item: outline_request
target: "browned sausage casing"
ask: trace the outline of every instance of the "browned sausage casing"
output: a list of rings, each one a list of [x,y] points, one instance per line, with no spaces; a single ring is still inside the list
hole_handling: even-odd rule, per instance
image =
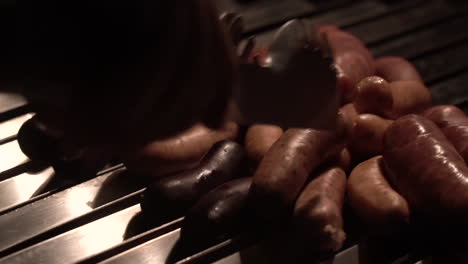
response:
[[[249,127],[246,134],[245,139],[245,147],[247,154],[249,158],[256,161],[260,161],[275,142],[280,138],[283,133],[283,129],[279,126],[263,124],[256,124]]]
[[[271,220],[276,221],[275,216],[282,217],[287,215],[310,173],[319,166],[323,162],[334,155],[338,154],[344,147],[345,143],[345,137],[343,125],[335,131],[328,130],[298,129],[288,129],[274,144],[266,154],[260,163],[254,175],[251,189],[249,195],[249,206],[252,207],[260,219],[269,221]]]
[[[295,223],[301,235],[306,237],[306,241],[318,246],[321,251],[338,251],[342,246],[346,236],[343,230],[343,224],[342,209],[344,200],[346,183],[346,173],[340,168],[334,167],[326,170],[311,181],[304,189],[295,203],[294,214]]]
[[[367,113],[376,114],[389,119],[395,119],[406,114],[417,113],[423,110],[431,104],[431,96],[429,91],[425,85],[419,81],[397,81],[389,83],[380,77],[373,76],[361,80],[357,86],[357,95],[354,104],[358,113]]]
[[[344,122],[344,124],[346,131],[348,135],[351,135],[356,119],[359,115],[355,108],[354,104],[350,103],[343,106],[339,109],[339,115],[341,115]]]
[[[384,134],[388,127],[392,124],[393,120],[384,119],[376,115],[370,114],[360,114],[356,119],[354,127],[351,135],[351,139],[349,143],[351,149],[354,153],[358,153],[365,156],[371,156],[380,155],[382,152],[383,144],[383,140]]]
[[[433,107],[424,112],[424,116],[429,119],[433,121],[441,129],[444,134],[456,148],[460,154],[464,159],[467,164],[468,162],[468,118],[463,111],[458,108],[454,106],[446,105],[442,105]]]
[[[179,171],[192,167],[198,163],[199,161],[215,143],[224,140],[232,140],[238,135],[238,124],[231,122],[225,122],[221,128],[217,129],[210,128],[200,123],[196,124],[190,128],[175,136],[165,139],[154,141],[140,148],[125,154],[124,163],[129,170],[139,175],[143,175],[151,177],[158,177],[162,175]]]
[[[381,77],[390,82],[397,81],[414,80],[422,82],[424,81],[418,72],[412,64],[404,58],[400,57],[388,56],[390,57],[383,57],[375,60],[376,70],[376,75]]]
[[[443,223],[448,221],[452,223],[462,223],[468,221],[468,169],[462,158],[436,125],[431,121],[423,117],[415,115],[407,115],[395,121],[386,132],[384,139],[384,151],[383,156],[390,181],[395,186],[397,191],[407,200],[413,212],[419,215],[428,216],[431,221]]]
[[[400,224],[409,222],[409,208],[406,200],[397,193],[389,184],[384,175],[382,160],[382,156],[377,156],[361,163],[353,169],[348,179],[347,186],[347,195],[349,203],[355,212],[366,224],[370,224],[373,228],[391,227],[392,224]]]
[[[348,103],[352,101],[356,92],[356,84],[363,78],[374,75],[375,71],[374,59],[372,55],[361,40],[351,34],[328,25],[321,26],[315,29],[319,32],[322,43],[326,43],[334,58],[335,65],[338,71],[338,85],[343,94],[343,103]]]

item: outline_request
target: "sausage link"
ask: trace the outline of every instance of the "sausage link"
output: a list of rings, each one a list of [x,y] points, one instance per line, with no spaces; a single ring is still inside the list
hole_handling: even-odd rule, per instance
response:
[[[407,115],[395,121],[388,129],[384,138],[384,149],[383,156],[390,181],[395,186],[397,191],[407,200],[414,213],[422,216],[426,219],[440,224],[445,223],[449,220],[452,224],[457,223],[466,223],[468,219],[468,169],[465,163],[454,147],[433,122],[423,117],[415,115]]]
[[[384,175],[382,160],[382,156],[377,156],[361,163],[353,169],[348,179],[347,186],[347,195],[349,203],[355,212],[365,223],[370,225],[374,228],[391,228],[393,224],[400,224],[409,222],[409,207],[405,199],[392,188],[386,179]]]
[[[295,203],[294,214],[294,221],[301,234],[310,244],[319,245],[319,250],[327,252],[340,250],[347,235],[343,230],[343,222],[342,209],[344,200],[346,183],[346,174],[341,168],[333,167],[320,174],[309,183],[306,186]]]

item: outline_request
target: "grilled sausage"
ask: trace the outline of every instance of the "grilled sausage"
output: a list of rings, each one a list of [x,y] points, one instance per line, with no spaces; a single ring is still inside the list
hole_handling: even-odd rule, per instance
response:
[[[343,224],[342,209],[344,200],[346,183],[346,175],[342,169],[336,167],[332,167],[317,175],[304,189],[295,203],[294,214],[294,223],[303,237],[306,237],[306,241],[313,245],[317,245],[320,251],[328,252],[339,250],[342,246],[346,236],[343,230]]]
[[[181,241],[190,246],[190,251],[195,251],[203,249],[217,242],[220,242],[242,230],[248,219],[246,217],[248,213],[246,205],[246,200],[250,186],[253,179],[249,177],[234,180],[226,183],[214,189],[205,195],[190,209],[185,218],[181,230]]]
[[[446,105],[442,105],[433,107],[424,112],[424,116],[429,119],[433,121],[441,129],[444,134],[454,146],[468,164],[468,118],[463,111],[458,108],[454,106]]]
[[[243,172],[244,153],[243,149],[238,143],[231,141],[223,141],[215,144],[203,158],[198,166],[192,169],[159,179],[147,188],[143,195],[141,206],[144,213],[155,218],[169,220],[183,215],[185,211],[203,195],[212,189],[242,174]]]
[[[360,114],[356,119],[354,127],[352,131],[351,138],[349,142],[350,149],[355,153],[359,153],[361,155],[369,156],[373,156],[378,155],[382,153],[384,133],[393,121],[391,120],[384,119],[376,115],[370,114]]]
[[[257,124],[249,127],[246,134],[245,139],[245,145],[247,156],[251,159],[255,161],[260,161],[275,142],[280,138],[283,133],[283,129],[279,126],[263,124]]]
[[[373,76],[363,79],[357,86],[357,95],[354,103],[357,111],[360,113],[369,113],[376,114],[389,119],[395,119],[403,115],[411,113],[416,113],[423,110],[431,104],[431,96],[429,91],[425,85],[418,81],[395,81],[390,84],[381,77]]]
[[[364,78],[374,75],[375,69],[373,56],[365,46],[363,42],[348,32],[328,28],[328,29],[320,31],[324,42],[329,45],[328,49],[330,50],[334,58],[335,65],[338,71],[338,85],[343,94],[343,103],[348,103],[352,101],[356,94],[356,84]]]
[[[287,215],[310,173],[326,160],[339,153],[344,148],[345,142],[345,136],[342,122],[341,125],[336,131],[322,131],[310,129],[288,129],[267,153],[260,163],[254,175],[252,186],[249,196],[249,206],[257,213],[259,218],[267,222],[274,221],[281,221]]]
[[[413,212],[441,226],[441,224],[449,222],[454,225],[468,222],[468,169],[462,158],[436,125],[431,121],[423,117],[415,115],[407,115],[395,121],[388,129],[384,138],[384,149],[383,156],[390,181],[396,189],[408,202]]]
[[[152,142],[140,148],[125,154],[124,163],[131,172],[137,175],[144,175],[152,178],[190,168],[196,165],[206,152],[217,142],[224,140],[232,140],[238,135],[238,124],[231,122],[225,122],[222,128],[216,130],[199,123],[179,134],[169,138]]]
[[[361,163],[353,169],[348,179],[347,186],[347,195],[349,203],[356,214],[365,223],[370,225],[374,228],[392,228],[394,224],[398,224],[408,223],[409,219],[409,208],[406,200],[402,197],[393,189],[384,176],[384,171],[382,161],[382,156],[377,156]]]
[[[376,71],[376,75],[381,77],[389,82],[398,81],[414,80],[416,81],[423,82],[422,78],[418,72],[412,64],[404,58],[400,57],[388,56],[390,57],[383,57],[375,60]]]

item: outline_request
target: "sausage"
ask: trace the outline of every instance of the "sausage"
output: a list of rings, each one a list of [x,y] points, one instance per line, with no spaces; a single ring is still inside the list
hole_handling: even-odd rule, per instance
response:
[[[381,77],[389,82],[398,81],[414,80],[416,81],[423,82],[423,79],[413,65],[408,61],[405,58],[392,56],[384,57],[375,60],[376,71],[376,75]]]
[[[20,128],[17,135],[18,144],[23,153],[29,158],[34,161],[40,161],[49,163],[53,163],[62,159],[65,154],[63,149],[62,142],[61,138],[48,134],[45,127],[39,122],[36,117],[32,117],[32,118],[26,121]]]
[[[231,140],[236,138],[239,129],[237,124],[232,122],[225,122],[220,129],[213,129],[199,123],[179,134],[169,138],[160,140],[153,141],[142,147],[137,148],[126,153],[123,159],[124,163],[131,172],[137,175],[143,175],[147,177],[154,178],[166,174],[184,170],[195,166],[211,147],[217,142],[224,140]]]
[[[359,153],[361,155],[373,156],[382,154],[383,140],[384,134],[387,129],[393,122],[393,120],[384,119],[376,115],[370,114],[360,114],[356,119],[354,127],[352,131],[351,138],[349,142],[350,149],[355,153]]]
[[[253,177],[253,181],[249,197],[249,205],[257,215],[260,220],[269,223],[273,219],[273,224],[284,219],[288,214],[289,210],[292,209],[294,202],[305,183],[310,173],[325,161],[333,156],[338,154],[344,148],[345,142],[345,138],[343,124],[341,123],[337,130],[292,129],[289,129],[275,142],[260,163]]]
[[[468,118],[463,111],[458,108],[454,106],[446,105],[442,105],[433,107],[424,112],[424,116],[429,119],[433,121],[441,129],[444,134],[455,147],[467,164],[468,162]]]
[[[302,237],[304,237],[309,244],[318,245],[320,252],[338,251],[343,245],[346,235],[343,229],[343,222],[342,209],[344,201],[346,182],[346,174],[341,168],[333,167],[317,175],[304,189],[301,193],[295,204],[294,211],[294,222]]]
[[[468,219],[468,169],[462,158],[436,125],[431,121],[421,116],[411,114],[403,117],[395,121],[388,129],[385,135],[383,157],[390,181],[396,189],[408,202],[413,212],[427,221],[432,221],[440,227],[442,223],[450,222],[451,225],[466,223]]]
[[[348,148],[344,148],[340,153],[338,156],[338,158],[336,161],[336,165],[342,169],[346,172],[348,172],[351,168],[352,159],[351,154]]]
[[[47,127],[35,116],[23,123],[19,130],[17,136],[18,145],[23,153],[34,162],[41,166],[46,165],[52,165],[57,175],[70,178],[87,177],[94,175],[105,166],[110,158],[110,155],[107,150],[97,145],[84,148],[77,148],[68,144],[65,140],[63,136],[56,133]]]
[[[283,129],[279,126],[263,124],[256,124],[249,127],[246,134],[245,139],[245,145],[247,156],[251,159],[255,161],[259,161],[263,158],[265,154],[276,141],[280,138],[283,133]]]
[[[242,146],[235,142],[231,141],[223,141],[215,144],[203,158],[198,166],[192,169],[158,179],[145,190],[141,203],[142,210],[146,215],[155,216],[160,219],[166,220],[170,220],[183,215],[190,206],[206,193],[217,186],[235,178],[243,173],[245,156]]]
[[[346,130],[348,135],[351,135],[353,129],[355,124],[355,121],[359,114],[358,113],[355,108],[354,104],[350,103],[341,107],[338,114],[342,116]]]
[[[347,197],[350,205],[358,217],[366,224],[370,225],[374,228],[391,228],[395,225],[404,224],[409,222],[409,207],[405,199],[393,189],[385,177],[384,173],[382,156],[377,156],[365,161],[361,163],[353,169],[348,179],[347,186]]]
[[[450,105],[439,105],[430,108],[423,112],[423,116],[429,119],[435,123],[439,127],[443,129],[445,128],[457,126],[468,126],[468,119],[464,112],[456,106]]]
[[[373,76],[363,79],[357,86],[357,95],[354,103],[357,111],[360,113],[369,113],[376,114],[389,119],[395,119],[406,114],[420,112],[430,105],[431,101],[431,96],[429,91],[423,83],[418,81],[397,81],[389,83],[380,77]]]
[[[356,84],[364,78],[375,74],[375,68],[373,56],[365,46],[363,42],[351,34],[340,30],[336,30],[328,27],[328,28],[321,31],[321,37],[323,38],[323,42],[327,43],[335,62],[335,66],[338,72],[338,86],[343,94],[343,103],[348,103],[352,101],[356,94]],[[322,29],[316,29],[319,31]]]
[[[201,198],[189,211],[186,216],[182,225],[181,232],[181,242],[190,247],[189,251],[194,252],[204,249],[218,242],[220,242],[241,231],[243,227],[247,226],[248,216],[248,211],[246,205],[246,200],[252,181],[252,177],[247,177],[228,182],[212,190]]]

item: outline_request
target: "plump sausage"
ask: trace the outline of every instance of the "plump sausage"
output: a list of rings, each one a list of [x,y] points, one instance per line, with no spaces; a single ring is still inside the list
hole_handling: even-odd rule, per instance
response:
[[[376,115],[370,114],[360,114],[356,119],[349,143],[350,148],[354,153],[358,153],[365,156],[371,156],[380,155],[382,152],[383,144],[383,140],[384,134],[388,127],[392,124],[393,120],[384,119]]]
[[[351,135],[356,119],[359,115],[355,108],[354,104],[350,103],[343,106],[339,109],[339,115],[341,115],[343,119],[346,131],[348,135]]]
[[[423,82],[423,79],[413,65],[408,61],[405,58],[392,56],[384,57],[375,60],[376,71],[376,75],[381,77],[389,82],[397,81],[401,81],[412,80]]]
[[[226,183],[214,189],[205,195],[190,209],[185,218],[181,230],[181,241],[189,247],[188,251],[196,252],[199,250],[204,249],[217,242],[221,242],[240,231],[247,226],[248,211],[246,205],[246,200],[250,186],[253,179],[249,177],[234,180]]]
[[[413,212],[427,220],[437,223],[439,228],[444,223],[450,222],[451,224],[464,223],[468,222],[468,169],[462,158],[436,125],[431,121],[423,117],[415,115],[407,115],[395,121],[388,129],[384,138],[384,148],[383,157],[390,181],[396,189],[408,202]]]
[[[337,167],[332,167],[317,175],[304,189],[295,203],[294,214],[294,222],[302,237],[306,238],[306,241],[312,245],[318,247],[320,251],[328,252],[339,250],[342,246],[346,236],[343,230],[343,224],[342,209],[344,200],[346,183],[346,175],[344,171]]]
[[[436,106],[429,109],[424,112],[424,116],[429,119],[433,121],[441,129],[444,134],[455,147],[462,157],[468,164],[468,117],[464,113],[464,112],[455,106],[445,105]]]
[[[270,149],[260,163],[254,175],[252,186],[249,196],[249,206],[253,208],[258,217],[268,222],[281,220],[287,215],[310,173],[326,160],[339,153],[344,148],[345,142],[345,136],[342,122],[337,130],[292,129],[288,129],[274,145]]]
[[[256,124],[249,127],[246,134],[245,139],[245,145],[247,156],[252,160],[259,162],[263,158],[265,154],[271,147],[281,136],[283,133],[283,129],[279,126],[263,124]]]
[[[377,156],[361,163],[353,169],[348,179],[347,186],[347,196],[350,205],[358,217],[365,223],[370,225],[377,230],[381,228],[392,228],[393,224],[398,224],[408,223],[409,219],[409,208],[406,200],[393,189],[386,179],[384,175],[382,156]]]
[[[215,143],[224,140],[232,140],[238,135],[238,124],[231,122],[225,122],[221,128],[215,130],[199,123],[179,134],[169,138],[152,142],[140,148],[126,153],[123,159],[124,163],[131,172],[137,175],[144,175],[151,178],[158,177],[162,175],[179,171],[195,166],[199,161]]]
[[[397,81],[389,83],[380,77],[373,76],[363,79],[357,86],[357,95],[354,103],[357,111],[360,113],[369,113],[376,114],[389,119],[395,119],[403,115],[411,113],[416,113],[423,110],[431,104],[431,96],[429,91],[423,83],[418,81]]]
[[[327,26],[326,28],[318,29],[323,42],[328,44],[328,48],[331,52],[334,58],[335,65],[338,71],[338,85],[343,94],[343,103],[348,103],[352,101],[356,93],[356,84],[364,78],[375,74],[375,69],[373,56],[365,46],[363,42],[351,34],[343,31],[334,29]]]
[[[190,170],[185,171],[165,177],[159,179],[148,187],[144,193],[141,203],[142,211],[147,215],[158,220],[170,220],[183,215],[187,209],[201,197],[215,187],[243,174],[245,153],[243,149],[238,143],[231,141],[223,141],[215,144],[203,158],[198,166]]]

